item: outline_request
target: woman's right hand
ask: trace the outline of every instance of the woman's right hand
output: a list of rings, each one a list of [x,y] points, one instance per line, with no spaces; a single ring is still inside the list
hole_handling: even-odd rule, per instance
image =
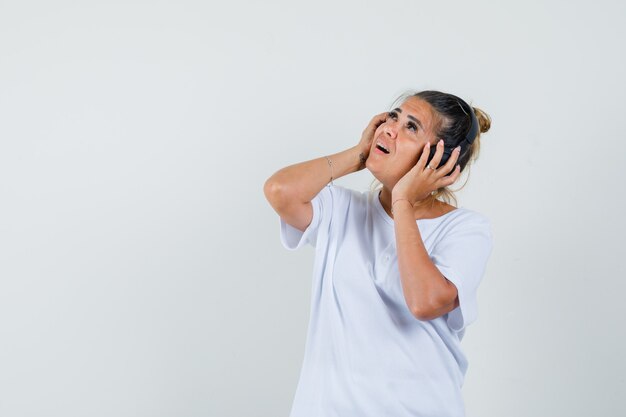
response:
[[[361,158],[363,162],[368,158],[371,148],[374,135],[378,127],[386,121],[390,112],[385,112],[376,115],[372,118],[368,125],[363,132],[358,147],[360,152]]]

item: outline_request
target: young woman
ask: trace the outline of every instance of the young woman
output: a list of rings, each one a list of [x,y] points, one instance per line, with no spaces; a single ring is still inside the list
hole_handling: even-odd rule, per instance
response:
[[[364,131],[359,144],[341,152],[283,168],[266,180],[264,189],[267,200],[280,216],[282,244],[289,249],[296,249],[309,242],[315,249],[311,312],[303,365],[290,417],[339,417],[464,416],[464,406],[461,390],[468,363],[460,345],[467,326],[477,318],[476,293],[492,247],[489,221],[479,213],[452,205],[453,197],[448,188],[478,154],[480,134],[490,130],[490,117],[454,95],[435,91],[424,91],[404,97],[399,107],[374,117]],[[366,167],[383,186],[374,192],[361,193],[333,185],[333,180]]]

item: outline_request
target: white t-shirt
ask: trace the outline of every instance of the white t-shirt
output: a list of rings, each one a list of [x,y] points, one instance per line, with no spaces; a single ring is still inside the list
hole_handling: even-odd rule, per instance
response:
[[[281,241],[287,249],[296,249],[308,243],[315,247],[310,316],[303,364],[290,417],[345,417],[464,416],[464,405],[461,390],[468,363],[460,345],[466,326],[477,319],[476,292],[493,245],[489,222],[484,216],[461,207],[437,218],[417,220],[418,228],[431,259],[446,278],[457,286],[460,306],[449,313],[429,321],[420,321],[411,314],[403,295],[398,267],[393,219],[386,214],[378,198],[378,193],[361,193],[336,186],[327,186],[312,200],[313,218],[307,229],[302,232],[281,220]]]

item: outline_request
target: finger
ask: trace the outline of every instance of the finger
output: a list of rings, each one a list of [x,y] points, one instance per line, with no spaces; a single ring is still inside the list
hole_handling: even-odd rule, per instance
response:
[[[430,143],[426,142],[422,151],[422,153],[415,166],[420,172],[424,170],[427,161],[430,154]]]
[[[443,154],[444,148],[444,144],[443,140],[439,140],[436,145],[436,151],[432,159],[429,164],[431,168],[437,169],[441,160]]]
[[[373,117],[370,123],[371,126],[377,127],[381,124],[385,122],[387,119],[389,114],[388,112],[384,112],[376,115]]]
[[[449,186],[453,184],[459,178],[460,174],[460,165],[457,164],[450,175],[442,178],[437,182],[437,187],[440,188]]]
[[[372,140],[373,136],[378,128],[387,120],[388,114],[386,111],[385,113],[381,113],[376,115],[372,118],[367,126],[364,131],[363,134],[369,136],[371,135]]]
[[[449,157],[447,162],[438,170],[441,174],[441,176],[445,176],[449,174],[454,169],[460,153],[460,146],[457,146],[451,153],[450,157]]]
[[[362,141],[366,141],[367,143],[371,142],[375,133],[379,126],[383,124],[387,119],[388,114],[386,111],[385,113],[381,113],[374,116],[370,121],[364,130],[362,136]]]

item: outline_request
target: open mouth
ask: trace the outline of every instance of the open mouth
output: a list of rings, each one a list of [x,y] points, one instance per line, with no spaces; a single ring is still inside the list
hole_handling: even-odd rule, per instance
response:
[[[383,153],[388,154],[389,154],[389,150],[382,145],[383,144],[377,143],[376,146],[376,148],[382,151]]]

